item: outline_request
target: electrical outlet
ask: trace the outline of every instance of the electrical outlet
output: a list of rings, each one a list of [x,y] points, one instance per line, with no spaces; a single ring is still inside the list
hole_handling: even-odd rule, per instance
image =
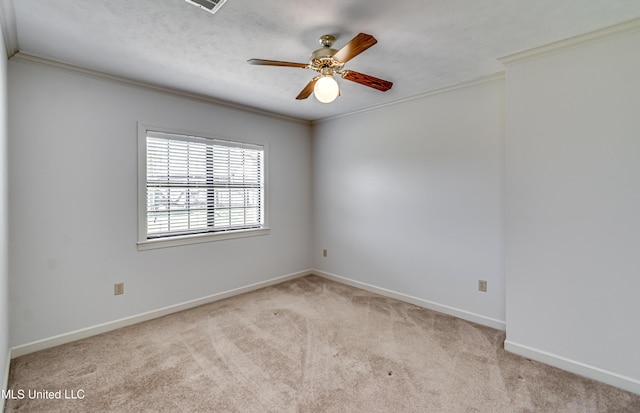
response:
[[[119,295],[124,294],[124,284],[123,282],[119,282],[114,284],[114,295]]]
[[[327,257],[327,249],[323,249],[323,257]]]
[[[485,280],[478,280],[478,290],[482,292],[487,292],[487,281]]]

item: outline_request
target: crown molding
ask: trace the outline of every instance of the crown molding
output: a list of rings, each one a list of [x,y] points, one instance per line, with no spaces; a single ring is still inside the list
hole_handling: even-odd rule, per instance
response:
[[[206,96],[122,77],[93,70],[33,55],[17,52],[10,59],[11,61],[44,66],[60,70],[82,74],[92,77],[159,91],[236,109],[303,124],[310,125],[333,119],[349,116],[378,109],[424,98],[430,96],[450,92],[455,90],[504,79],[505,75],[503,71],[489,75],[471,79],[467,81],[433,90],[424,93],[351,112],[346,113],[331,117],[311,121],[270,112],[217,99]]]
[[[253,107],[236,104],[207,96],[154,84],[122,77],[53,60],[19,52],[10,57],[10,61],[37,65],[74,73],[100,79],[162,92],[205,102],[248,112],[301,124],[310,125],[309,121],[259,109]]]
[[[311,124],[314,125],[322,122],[350,116],[363,113],[377,110],[383,108],[393,106],[407,102],[413,101],[440,94],[451,92],[453,91],[504,79],[506,74],[503,70],[492,74],[475,78],[469,80],[439,88],[416,95],[369,107],[333,116],[311,121]]]
[[[498,60],[506,66],[535,59],[548,55],[602,41],[611,38],[633,33],[640,31],[640,17],[611,26],[579,35],[571,37],[534,48],[526,50],[498,58]]]

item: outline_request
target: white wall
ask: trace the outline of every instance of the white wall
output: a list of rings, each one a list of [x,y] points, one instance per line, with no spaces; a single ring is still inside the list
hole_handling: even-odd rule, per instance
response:
[[[199,101],[162,92],[36,64],[11,60],[8,65],[10,109],[9,144],[10,273],[11,277],[11,345],[15,346],[176,304],[308,269],[310,265],[311,181],[311,139],[308,125]],[[188,131],[201,131],[233,139],[245,139],[269,145],[270,235],[146,251],[137,251],[137,121]],[[125,282],[125,295],[113,296],[113,284],[118,281]]]
[[[3,32],[0,27],[0,149],[0,376],[2,379],[2,389],[6,388],[5,375],[9,367],[7,363],[9,352],[9,314],[8,291],[8,204],[7,200],[8,174],[7,135],[7,65],[5,43],[3,37]],[[4,404],[4,398],[0,402],[0,410]]]
[[[455,314],[492,325],[501,324],[505,321],[502,231],[504,100],[503,79],[493,80],[358,114],[321,122],[314,126],[313,148],[314,152],[314,238],[313,259],[314,269],[424,300],[442,310],[455,309]],[[477,290],[478,279],[488,280],[488,293],[482,293]],[[322,257],[323,248],[328,249],[328,257]]]
[[[609,382],[640,393],[640,55],[640,32],[619,37],[512,64],[507,69],[506,210],[507,349]]]

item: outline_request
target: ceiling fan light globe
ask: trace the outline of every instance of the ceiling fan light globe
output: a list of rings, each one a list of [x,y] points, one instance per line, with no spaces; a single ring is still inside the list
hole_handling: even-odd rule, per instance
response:
[[[314,87],[314,94],[317,100],[323,103],[331,103],[336,99],[339,94],[339,87],[337,82],[332,75],[326,75],[317,80]]]

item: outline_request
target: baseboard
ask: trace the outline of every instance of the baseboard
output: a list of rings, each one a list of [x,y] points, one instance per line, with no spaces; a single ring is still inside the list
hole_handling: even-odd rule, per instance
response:
[[[3,388],[3,393],[1,394],[7,394],[9,379],[10,368],[11,358],[11,351],[8,351],[6,357],[5,371],[4,374],[3,385],[2,390]],[[4,412],[5,403],[5,399],[4,397],[0,397],[0,412]]]
[[[106,323],[47,338],[11,348],[7,355],[3,384],[3,390],[7,390],[11,359],[20,356],[71,342],[142,322],[263,288],[297,278],[312,274],[371,292],[413,304],[418,306],[450,315],[469,321],[504,331],[506,327],[506,322],[426,300],[318,270],[305,270],[204,297]],[[504,341],[504,348],[509,352],[559,368],[563,370],[608,384],[625,390],[640,395],[640,381],[608,371],[507,340]],[[0,397],[0,412],[4,410],[4,399]]]
[[[566,358],[507,340],[504,341],[504,349],[510,352],[554,367],[622,389],[640,395],[640,381],[605,370]]]
[[[333,274],[318,270],[311,270],[312,273],[325,278],[378,294],[416,305],[425,308],[450,315],[459,318],[479,324],[504,331],[506,330],[506,325],[505,321],[499,320],[463,310],[408,295],[347,278]]]
[[[117,320],[36,341],[11,348],[10,354],[10,358],[13,358],[71,342],[142,322],[224,299],[234,296],[263,288],[307,275],[312,274],[310,270],[305,270],[245,286],[193,300]]]

